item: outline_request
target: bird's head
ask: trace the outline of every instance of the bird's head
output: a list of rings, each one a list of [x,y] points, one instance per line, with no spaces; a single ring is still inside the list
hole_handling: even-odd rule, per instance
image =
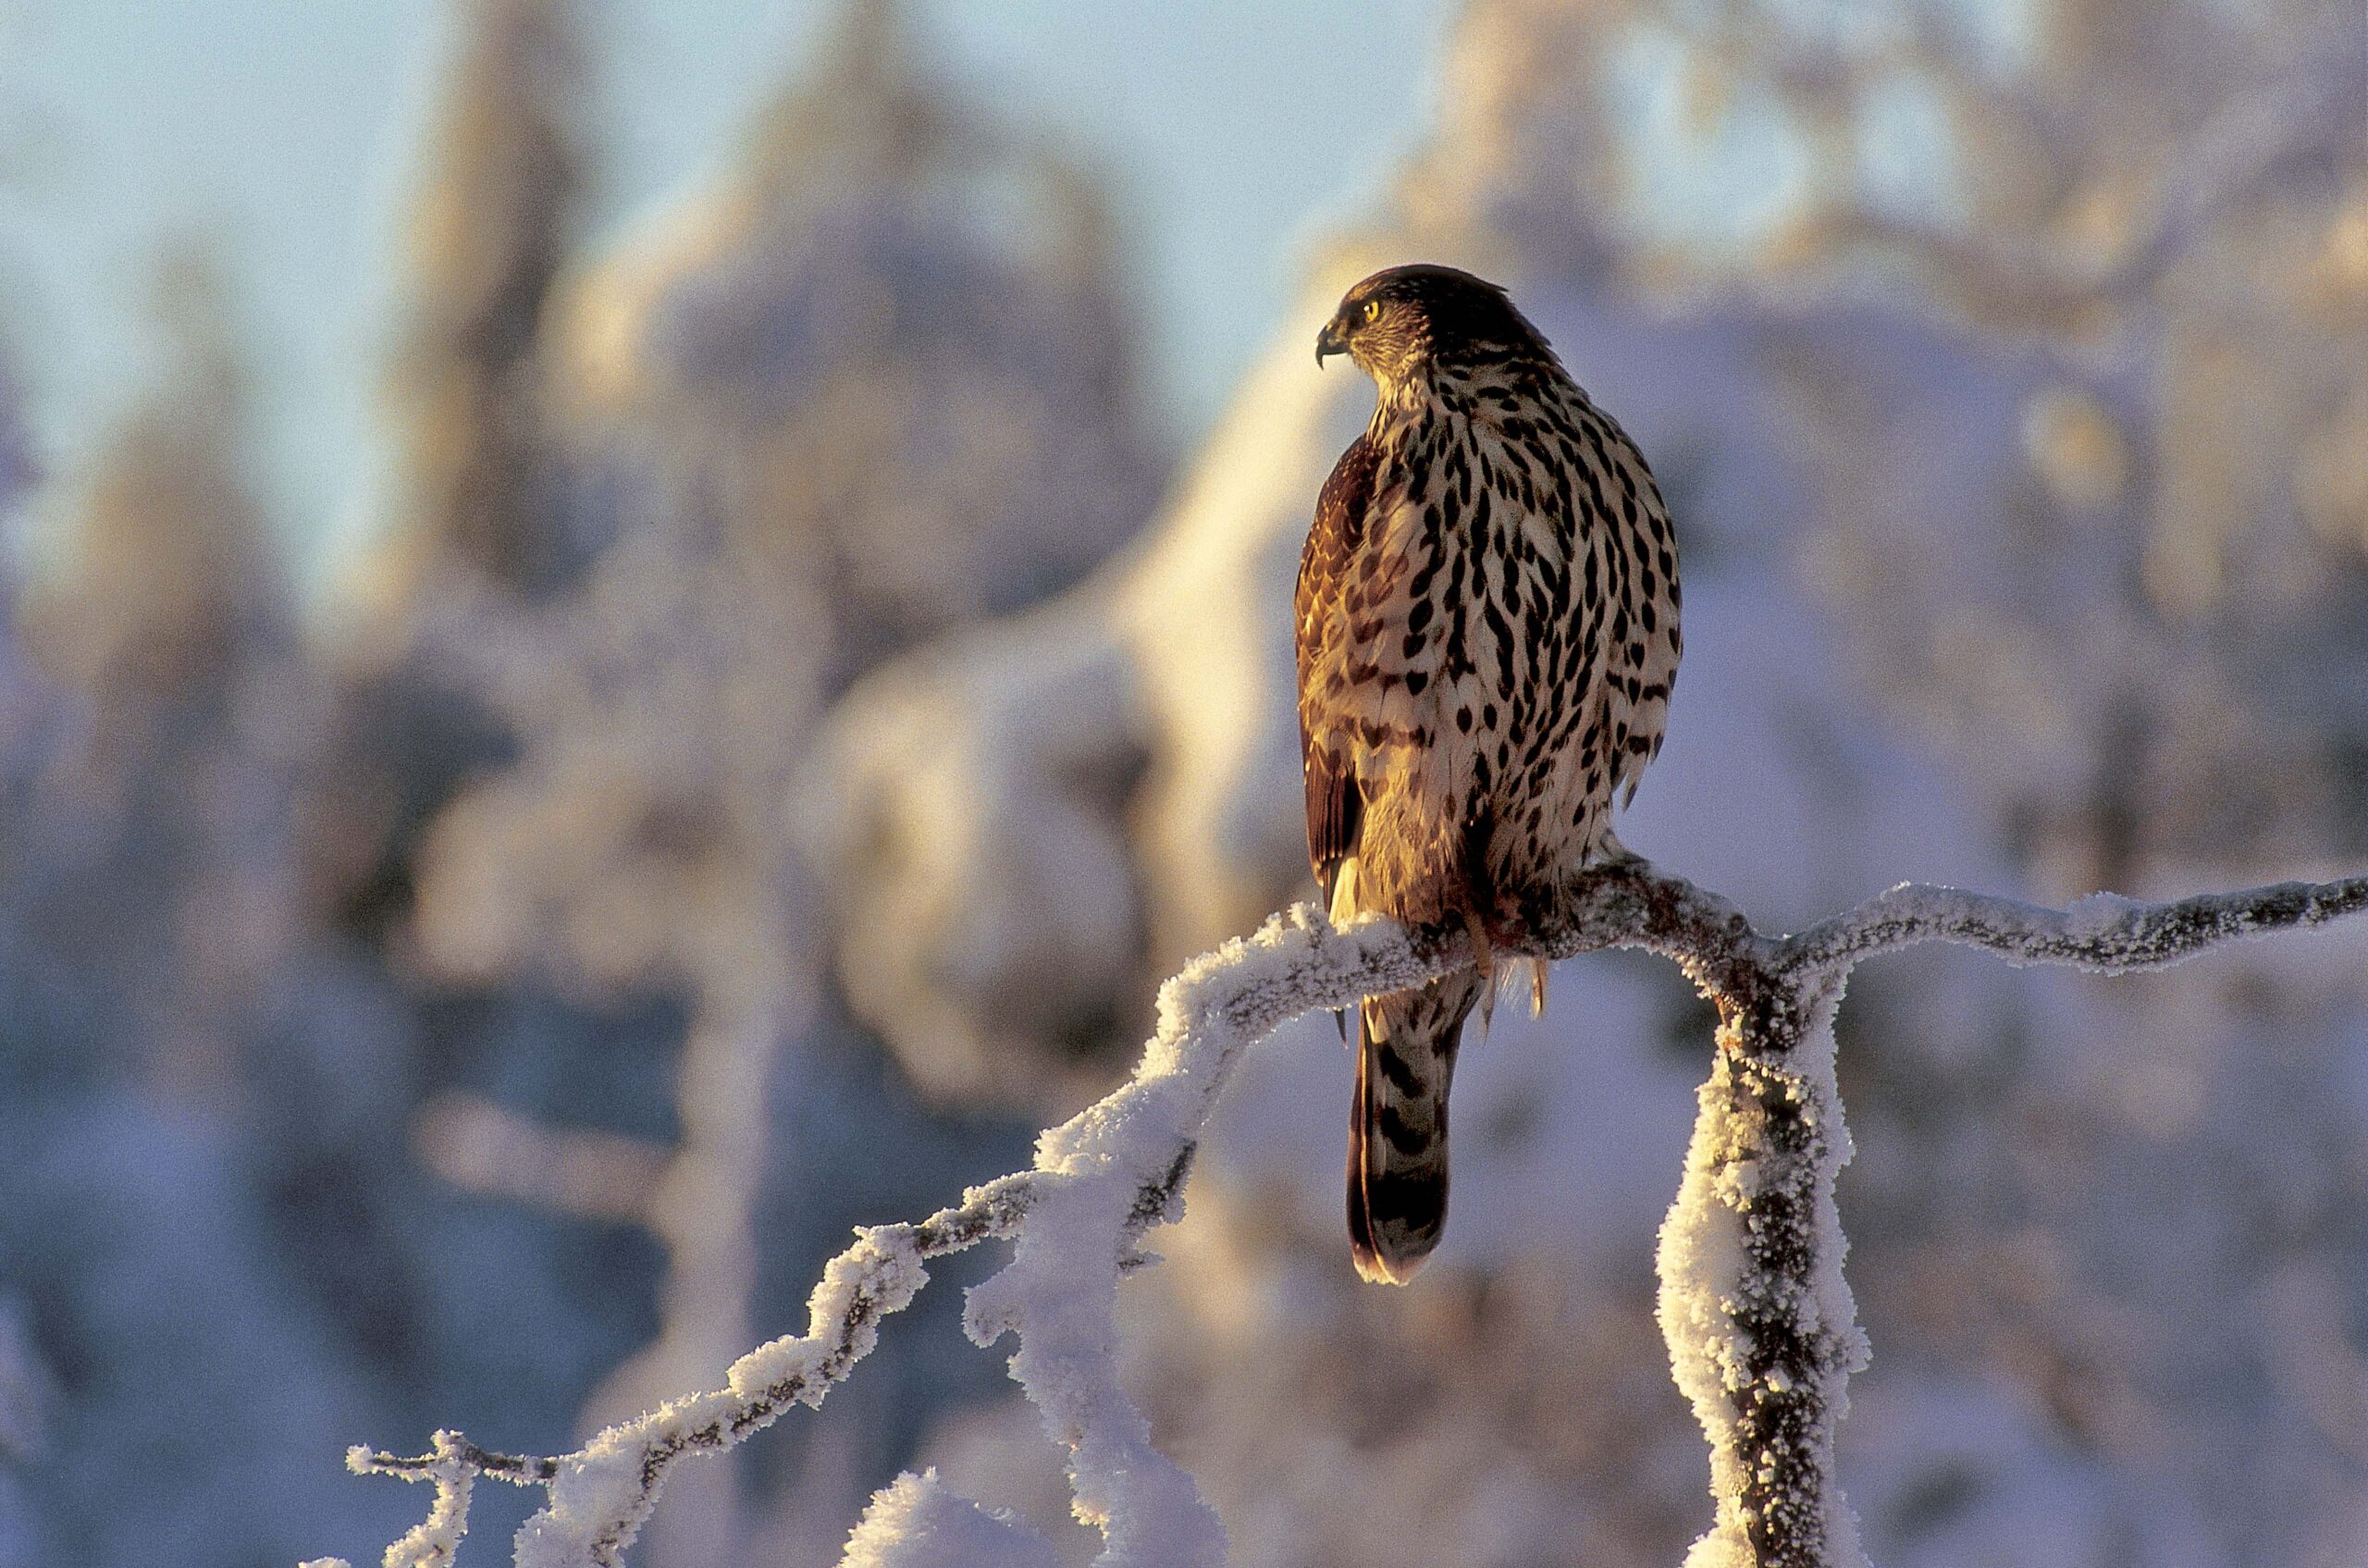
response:
[[[1459,269],[1427,264],[1395,266],[1370,276],[1350,289],[1319,336],[1315,352],[1319,367],[1328,354],[1343,353],[1384,387],[1400,384],[1442,364],[1479,364],[1505,359],[1551,353],[1546,340],[1513,306],[1503,288]]]

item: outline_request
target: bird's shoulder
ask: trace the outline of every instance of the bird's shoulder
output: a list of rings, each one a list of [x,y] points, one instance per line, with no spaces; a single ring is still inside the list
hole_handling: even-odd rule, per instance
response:
[[[1302,551],[1297,592],[1297,617],[1302,643],[1314,633],[1314,620],[1348,570],[1349,562],[1362,544],[1380,458],[1380,447],[1368,433],[1361,433],[1341,454],[1319,492],[1314,514]]]
[[[1360,434],[1340,455],[1319,492],[1311,539],[1320,536],[1352,547],[1360,540],[1382,460],[1382,446],[1369,430]]]

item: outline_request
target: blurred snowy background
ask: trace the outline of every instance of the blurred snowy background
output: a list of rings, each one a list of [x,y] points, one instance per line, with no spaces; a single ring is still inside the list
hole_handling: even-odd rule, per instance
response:
[[[1162,973],[1305,894],[1287,602],[1311,498],[1371,393],[1309,349],[1338,290],[1373,265],[1426,256],[1502,278],[1657,463],[1685,549],[1689,648],[1668,743],[1622,836],[1781,926],[1909,876],[2032,895],[2168,894],[2368,865],[2368,17],[2355,0],[1478,0],[1257,6],[463,0],[446,6],[0,7],[0,1568],[371,1561],[422,1500],[340,1469],[348,1442],[416,1451],[438,1425],[536,1451],[695,1386],[784,1327],[850,1224],[915,1217],[999,1170],[1125,1068]],[[1886,1568],[2354,1568],[2368,1556],[2368,939],[2340,931],[2114,983],[1938,955],[1863,973],[1843,1012],[1842,1074],[1860,1152],[1841,1192],[1874,1366],[1855,1382],[1844,1477]],[[1708,1517],[1702,1451],[1651,1324],[1651,1249],[1707,1059],[1707,1015],[1665,967],[1576,962],[1542,1024],[1503,1016],[1459,1084],[1457,1212],[1437,1264],[1404,1293],[1354,1283],[1337,1211],[1348,1066],[1325,1020],[1286,1031],[1246,1070],[1158,1267],[1128,1287],[1135,1387],[1226,1518],[1240,1564],[1670,1565]],[[829,1405],[675,1481],[639,1556],[656,1568],[831,1563],[870,1489],[921,1463],[1091,1554],[1033,1412],[959,1330],[956,1266]],[[524,1497],[480,1494],[475,1559],[498,1562]]]

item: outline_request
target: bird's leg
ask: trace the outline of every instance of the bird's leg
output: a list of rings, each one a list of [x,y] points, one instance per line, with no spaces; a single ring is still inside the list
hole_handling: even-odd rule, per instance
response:
[[[1493,950],[1488,933],[1478,911],[1467,906],[1462,916],[1473,951],[1474,963],[1481,981],[1482,1039],[1486,1038],[1492,1019],[1496,989],[1494,983],[1495,967]]]
[[[1467,907],[1462,914],[1465,929],[1471,942],[1474,965],[1484,983],[1492,981],[1495,973],[1492,944],[1484,922],[1476,910]]]
[[[1351,854],[1328,866],[1320,873],[1329,918],[1336,928],[1349,923],[1358,913],[1357,894],[1361,864],[1359,856]],[[1349,1043],[1346,1022],[1348,1008],[1333,1009],[1337,1031],[1343,1044]]]
[[[1492,833],[1492,812],[1484,803],[1463,823],[1460,845],[1463,883],[1461,915],[1471,944],[1474,963],[1481,981],[1484,1030],[1493,1003],[1494,955],[1483,913],[1495,904],[1494,882],[1487,854]]]

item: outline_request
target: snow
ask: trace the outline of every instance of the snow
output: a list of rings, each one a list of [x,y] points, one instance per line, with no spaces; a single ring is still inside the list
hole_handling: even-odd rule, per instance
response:
[[[1847,1409],[1846,1378],[1868,1364],[1869,1351],[1842,1266],[1846,1248],[1834,1199],[1834,1180],[1853,1153],[1833,1077],[1838,984],[1818,996],[1800,1037],[1746,1039],[1733,1027],[1721,1028],[1710,1077],[1698,1092],[1698,1114],[1679,1191],[1661,1229],[1659,1315],[1674,1376],[1709,1441],[1716,1523],[1688,1554],[1687,1568],[1754,1568],[1758,1561],[1748,1532],[1760,1520],[1754,1509],[1785,1501],[1820,1522],[1822,1561],[1832,1568],[1868,1568],[1837,1475],[1835,1432]],[[1810,1277],[1764,1272],[1753,1260],[1752,1227],[1764,1197],[1780,1192],[1813,1206]],[[1809,1414],[1804,1466],[1756,1449],[1744,1422],[1756,1403],[1772,1395],[1797,1398]],[[1791,1349],[1807,1350],[1806,1387],[1796,1387],[1781,1364],[1761,1374],[1752,1370],[1761,1347],[1737,1314],[1747,1309],[1772,1309]],[[1780,1118],[1796,1121],[1805,1140],[1800,1153],[1781,1153]],[[1749,1072],[1773,1088],[1745,1084],[1745,1052]],[[1785,1464],[1782,1482],[1769,1472],[1771,1462]]]
[[[740,1358],[731,1366],[726,1381],[733,1394],[747,1401],[769,1389],[798,1382],[805,1385],[798,1396],[808,1403],[819,1403],[827,1383],[821,1379],[827,1359],[835,1355],[850,1364],[870,1353],[878,1341],[878,1315],[903,1310],[929,1278],[909,1227],[884,1227],[860,1231],[858,1244],[832,1259],[808,1302],[810,1330],[805,1338],[778,1340]],[[872,1303],[873,1312],[839,1343],[837,1326],[855,1320],[858,1299]]]
[[[450,1568],[465,1534],[474,1478],[463,1471],[438,1479],[436,1496],[429,1516],[422,1525],[389,1545],[384,1561],[386,1568]]]
[[[1118,1384],[1116,1359],[1117,1251],[1136,1186],[1108,1180],[1070,1185],[1039,1200],[1006,1269],[970,1293],[966,1325],[977,1343],[989,1344],[1007,1331],[1018,1335],[1020,1347],[1010,1359],[1011,1374],[1039,1408],[1049,1438],[1069,1451],[1075,1516],[1102,1530],[1108,1545],[1099,1561],[1108,1568],[1220,1568],[1225,1560],[1223,1529],[1189,1476],[1151,1443],[1150,1426]]]
[[[985,1509],[951,1492],[932,1467],[916,1475],[908,1472],[878,1492],[850,1537],[839,1568],[1057,1568],[1057,1559],[1049,1544],[1005,1512]]]
[[[1011,1333],[1020,1340],[1009,1370],[1040,1412],[1048,1436],[1069,1453],[1074,1515],[1104,1534],[1104,1568],[1222,1568],[1226,1554],[1224,1529],[1189,1475],[1151,1443],[1149,1424],[1119,1384],[1116,1314],[1121,1267],[1133,1254],[1131,1231],[1147,1218],[1180,1217],[1180,1184],[1204,1123],[1245,1049],[1281,1021],[1311,1006],[1357,994],[1345,982],[1395,957],[1398,969],[1410,971],[1402,935],[1380,921],[1338,936],[1303,906],[1194,961],[1160,991],[1157,1030],[1129,1083],[1039,1140],[1033,1198],[1008,1266],[969,1292],[964,1326],[981,1347]],[[1150,1194],[1161,1194],[1160,1207],[1145,1213]]]
[[[440,780],[411,732],[302,745],[311,681],[239,592],[169,618],[222,657],[148,721],[52,681],[133,668],[195,537],[169,487],[65,619],[115,630],[44,674],[27,652],[50,579],[0,585],[0,1271],[28,1308],[42,1451],[0,1454],[0,1563],[289,1561],[417,1523],[426,1492],[352,1484],[319,1461],[353,1435],[419,1434],[443,1420],[561,1445],[686,1389],[720,1388],[573,1459],[549,1525],[581,1537],[645,1501],[645,1446],[695,1438],[781,1387],[809,1401],[858,1354],[835,1320],[734,1358],[798,1315],[863,1313],[865,1332],[919,1259],[895,1230],[825,1269],[855,1221],[908,1213],[1021,1162],[1024,1140],[1095,1096],[1186,957],[1305,892],[1287,599],[1301,531],[1368,391],[1306,352],[1343,275],[1414,254],[1466,262],[1511,284],[1654,459],[1686,546],[1689,652],[1667,746],[1622,834],[1775,928],[1815,918],[1901,876],[2054,901],[2103,884],[2152,897],[2356,862],[2366,806],[2358,49],[2275,0],[2242,28],[2211,6],[2042,5],[2044,23],[1995,58],[1945,31],[1906,51],[1836,38],[1799,8],[1513,0],[1474,8],[1447,59],[1438,134],[1357,239],[1326,248],[1218,428],[1154,512],[1156,459],[1124,420],[1125,290],[1014,135],[884,192],[857,157],[801,194],[796,136],[864,96],[835,88],[669,210],[642,246],[553,257],[566,538],[599,554],[564,624],[451,618],[516,753],[491,742]],[[1669,1563],[1702,1528],[1701,1447],[1650,1323],[1654,1223],[1708,1068],[1699,1011],[1667,964],[1594,959],[1560,974],[1543,1025],[1505,1016],[1459,1076],[1455,1218],[1415,1291],[1377,1298],[1350,1279],[1338,1234],[1345,1063],[1320,1019],[1240,1049],[1299,987],[1299,1004],[1380,982],[1402,957],[1287,920],[1168,994],[1140,1090],[1046,1139],[994,1233],[1041,1192],[1008,1270],[971,1304],[1015,1331],[1029,1405],[922,1298],[897,1364],[748,1462],[694,1456],[667,1508],[734,1555],[809,1568],[839,1552],[864,1497],[942,1444],[948,1423],[993,1419],[1013,1453],[1051,1431],[1122,1552],[1215,1511],[1237,1568],[1336,1560]],[[1841,1041],[1860,1155],[1842,1188],[1857,1302],[1884,1357],[1850,1388],[1841,1460],[1868,1544],[1887,1563],[2350,1563],[2368,1474],[2329,1402],[2362,1384],[2362,931],[2265,944],[2141,984],[2007,969],[1979,953],[1887,959],[1854,978]],[[1967,199],[1927,169],[1914,217],[1858,250],[1858,170],[1829,165],[1785,244],[1671,248],[1671,204],[1805,93],[1831,135],[1814,157],[1889,129],[1863,106],[1954,93]],[[462,1091],[555,1130],[678,1142],[662,1228],[452,1189],[412,1157],[424,1094]],[[2019,963],[2150,966],[2260,924],[2263,910],[2200,907],[2169,920],[2115,896],[2035,907],[1930,888],[1897,894],[1817,961],[1832,970],[1935,932]],[[1734,1116],[1671,1245],[1692,1389],[1719,1405],[1743,1350],[1719,1314],[1745,1283],[1735,1206],[1796,1172]],[[314,768],[352,768],[372,813],[446,804],[423,858],[389,829],[389,885],[414,880],[422,920],[314,865],[356,852]],[[1629,110],[1638,27],[1704,102],[1705,136],[1669,142]],[[1802,1319],[1848,1326],[1821,1198]],[[1841,1140],[1812,1030],[1796,1109]],[[17,504],[24,443],[0,433],[0,510]],[[2049,179],[1995,160],[2050,128]],[[653,1514],[639,1556],[699,1565]],[[2288,52],[2315,54],[2321,87],[2290,93]]]
[[[960,1247],[1006,1229],[1015,1232],[1012,1262],[969,1294],[964,1327],[982,1347],[1010,1332],[1021,1340],[1010,1371],[1069,1455],[1076,1516],[1104,1530],[1107,1568],[1223,1568],[1224,1531],[1188,1475],[1151,1444],[1149,1425],[1117,1380],[1116,1310],[1119,1281],[1142,1228],[1180,1217],[1180,1189],[1201,1130],[1245,1049],[1289,1017],[1376,987],[1409,983],[1433,971],[1437,958],[1416,958],[1401,931],[1375,920],[1343,934],[1301,906],[1187,967],[1160,994],[1160,1027],[1131,1081],[1040,1139],[1034,1170],[968,1191],[963,1205],[928,1222],[939,1251]],[[542,1463],[549,1502],[516,1533],[516,1568],[578,1568],[628,1548],[655,1506],[668,1467],[684,1453],[730,1448],[777,1418],[788,1400],[814,1405],[877,1344],[880,1319],[907,1305],[927,1280],[920,1230],[896,1226],[868,1228],[826,1267],[808,1302],[808,1333],[777,1340],[738,1359],[723,1389],[677,1401],[603,1432],[579,1451]],[[439,1432],[428,1462],[396,1462],[356,1449],[349,1465],[436,1483],[431,1517],[396,1544],[402,1562],[443,1568],[466,1528],[470,1481],[478,1470],[456,1433]],[[538,1466],[513,1463],[491,1473],[517,1481]]]
[[[1039,1139],[1033,1168],[980,1188],[920,1227],[870,1228],[827,1268],[809,1299],[808,1334],[774,1341],[734,1363],[725,1389],[673,1402],[546,1465],[549,1502],[516,1536],[518,1568],[572,1568],[622,1552],[648,1516],[667,1467],[684,1453],[733,1447],[795,1400],[814,1404],[875,1346],[880,1317],[906,1306],[928,1278],[922,1258],[1004,1233],[1014,1241],[1011,1262],[968,1293],[964,1327],[980,1347],[1016,1335],[1009,1368],[1055,1445],[1067,1451],[1074,1516],[1104,1533],[1103,1568],[1223,1568],[1227,1534],[1194,1480],[1151,1441],[1151,1424],[1121,1384],[1117,1298],[1142,1229],[1181,1218],[1181,1189],[1208,1119],[1248,1047],[1299,1013],[1425,978],[1453,955],[1422,951],[1389,921],[1371,919],[1337,932],[1304,904],[1190,963],[1160,992],[1156,1030],[1131,1080]],[[1710,1445],[1715,1524],[1688,1558],[1694,1568],[1753,1563],[1756,1540],[1841,1568],[1867,1568],[1834,1459],[1848,1377],[1869,1359],[1848,1282],[1834,1182],[1853,1153],[1834,1077],[1834,1019],[1851,961],[1865,953],[1924,939],[1969,942],[2062,963],[2159,964],[2210,943],[2368,905],[2368,883],[2214,895],[2181,906],[2127,906],[2079,946],[2062,940],[2073,916],[1947,889],[1897,887],[1795,939],[1763,938],[1699,890],[1635,864],[1606,869],[1600,899],[1567,941],[1650,945],[1720,987],[1724,1021],[1676,1200],[1662,1228],[1660,1316],[1671,1368]],[[389,1469],[438,1486],[432,1515],[394,1547],[391,1562],[443,1568],[465,1530],[469,1482],[479,1467],[456,1434],[438,1432],[430,1461],[392,1463],[357,1452],[356,1470]],[[875,1507],[881,1550],[901,1539],[894,1522],[928,1502],[926,1480]],[[2176,952],[2145,937],[2169,931]],[[963,1505],[966,1529],[987,1517]]]
[[[581,1568],[598,1560],[597,1550],[630,1544],[654,1501],[645,1483],[643,1466],[648,1449],[632,1435],[612,1427],[567,1462],[550,1488],[549,1503],[521,1525],[512,1542],[515,1568]],[[715,1395],[704,1395],[670,1403],[646,1418],[663,1436],[680,1436],[725,1414],[729,1405]]]
[[[1989,949],[2016,967],[2039,963],[2065,964],[2100,975],[2160,969],[2229,940],[2297,926],[2312,927],[2368,907],[2368,875],[2315,883],[2291,883],[2152,903],[2097,894],[2063,911],[1950,887],[1901,884],[1803,933],[1793,945],[1799,958],[1810,964],[1845,967],[1875,955],[1924,942],[1944,940]]]
[[[470,1504],[477,1474],[457,1433],[440,1430],[435,1434],[430,1461],[426,1466],[398,1472],[406,1479],[431,1484],[435,1492],[427,1517],[388,1546],[383,1560],[384,1568],[450,1568],[468,1529]],[[359,1446],[347,1451],[347,1468],[359,1475],[376,1473],[381,1468],[370,1450]]]
[[[1867,1523],[1880,1562],[1915,1563],[1919,1568],[1979,1568],[1997,1562],[1996,1542],[2012,1540],[2017,1568],[2078,1568],[2128,1554],[2116,1548],[2109,1519],[2103,1465],[2060,1436],[2042,1403],[2019,1397],[2007,1379],[1955,1378],[1869,1390],[1855,1405],[1843,1445],[1865,1489],[1891,1498],[1964,1496],[1960,1507],[1902,1510],[1904,1518]],[[2166,1507],[2163,1513],[2173,1518],[2185,1509]]]
[[[777,1340],[744,1355],[730,1368],[727,1389],[672,1401],[638,1419],[607,1428],[583,1450],[561,1460],[549,1486],[549,1503],[520,1528],[515,1540],[516,1568],[574,1568],[630,1545],[656,1503],[666,1467],[683,1451],[730,1447],[777,1417],[785,1400],[819,1406],[828,1389],[877,1345],[880,1318],[907,1305],[928,1278],[909,1227],[883,1227],[859,1232],[857,1242],[832,1261],[810,1296],[808,1333]]]
[[[1301,829],[1289,636],[1291,580],[1308,509],[1336,449],[1362,417],[1350,378],[1319,374],[1295,325],[1258,358],[1181,488],[1140,545],[1044,610],[954,639],[857,687],[832,716],[811,783],[808,831],[844,898],[845,983],[924,1087],[943,1095],[1045,1103],[1045,1042],[1075,1019],[1130,1015],[1150,985],[1184,957],[1246,928],[1297,893]],[[1312,282],[1292,315],[1316,321],[1345,277]]]

